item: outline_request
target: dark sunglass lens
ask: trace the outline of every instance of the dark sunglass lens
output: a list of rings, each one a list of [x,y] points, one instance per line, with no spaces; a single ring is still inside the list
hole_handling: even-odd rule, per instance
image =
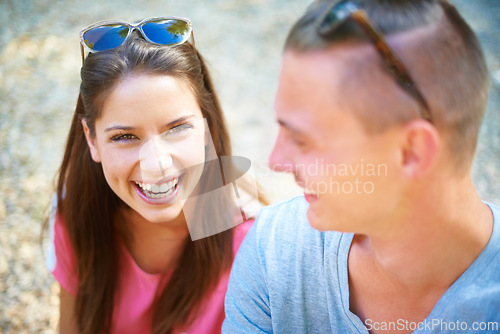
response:
[[[172,45],[180,43],[186,40],[189,36],[190,31],[188,23],[184,21],[175,19],[165,19],[146,23],[141,27],[144,33],[153,43],[167,45]]]
[[[84,33],[83,37],[86,45],[91,49],[97,51],[101,51],[111,49],[119,46],[123,43],[127,36],[129,31],[129,27],[119,24],[114,25],[105,25],[94,28]]]

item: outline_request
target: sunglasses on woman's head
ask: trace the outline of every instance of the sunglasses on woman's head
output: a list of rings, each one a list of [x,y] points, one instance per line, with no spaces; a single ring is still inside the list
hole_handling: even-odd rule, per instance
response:
[[[177,17],[156,17],[154,18],[147,18],[137,23],[130,23],[123,21],[103,21],[97,22],[83,29],[80,33],[80,37],[82,57],[82,62],[84,59],[84,47],[90,52],[97,52],[116,48],[124,43],[134,30],[138,30],[144,39],[152,44],[171,46],[182,44],[188,40],[191,35],[193,46],[194,44],[194,38],[190,19]]]
[[[321,36],[328,37],[332,36],[338,29],[342,25],[349,19],[358,24],[363,30],[369,38],[382,58],[388,70],[397,82],[399,86],[403,89],[418,102],[421,107],[421,117],[431,122],[431,117],[428,105],[425,99],[417,87],[414,81],[400,59],[387,43],[379,29],[374,23],[370,21],[367,12],[352,0],[342,0],[338,2],[334,2],[320,19],[317,31]]]

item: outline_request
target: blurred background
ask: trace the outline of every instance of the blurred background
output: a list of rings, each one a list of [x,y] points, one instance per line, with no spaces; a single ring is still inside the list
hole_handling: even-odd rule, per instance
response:
[[[193,22],[196,45],[208,62],[225,112],[232,138],[233,154],[251,158],[255,175],[273,202],[300,193],[288,176],[272,174],[267,168],[267,159],[277,132],[272,105],[277,83],[282,47],[287,31],[308,5],[308,0],[189,0],[175,1],[85,0],[0,0],[0,333],[55,333],[58,316],[58,288],[44,264],[46,243],[40,244],[41,229],[53,191],[53,183],[62,155],[67,133],[79,90],[79,71],[81,64],[78,32],[84,27],[98,20],[115,18],[131,21],[151,16],[171,15],[189,17]],[[481,195],[486,200],[500,205],[500,56],[500,0],[452,0],[477,33],[484,47],[491,73],[492,85],[486,118],[481,131],[478,152],[472,175]]]

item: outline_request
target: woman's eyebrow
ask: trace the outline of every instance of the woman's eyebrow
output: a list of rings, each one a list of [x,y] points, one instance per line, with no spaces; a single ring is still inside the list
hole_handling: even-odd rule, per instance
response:
[[[187,120],[188,119],[195,117],[195,115],[186,115],[172,121],[164,125],[162,128],[169,128],[174,125],[182,122]],[[135,127],[122,125],[114,125],[105,129],[104,132],[107,132],[115,130],[125,130],[123,131],[135,130]]]
[[[195,117],[195,115],[185,115],[187,116],[183,116],[177,119],[172,121],[165,125],[164,126],[163,128],[170,128],[172,126],[185,121],[191,118]]]
[[[104,132],[107,132],[115,130],[133,130],[136,128],[129,126],[119,125],[116,125],[109,127],[104,130]]]

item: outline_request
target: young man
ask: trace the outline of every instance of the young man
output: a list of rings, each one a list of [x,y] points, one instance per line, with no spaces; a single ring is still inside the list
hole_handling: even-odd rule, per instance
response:
[[[315,2],[292,29],[286,43],[275,107],[280,130],[270,161],[272,169],[292,173],[306,195],[264,209],[240,249],[234,264],[226,299],[226,320],[223,327],[224,333],[500,333],[500,208],[481,201],[470,178],[470,171],[489,86],[488,74],[481,48],[474,34],[454,8],[444,0],[359,0]]]

